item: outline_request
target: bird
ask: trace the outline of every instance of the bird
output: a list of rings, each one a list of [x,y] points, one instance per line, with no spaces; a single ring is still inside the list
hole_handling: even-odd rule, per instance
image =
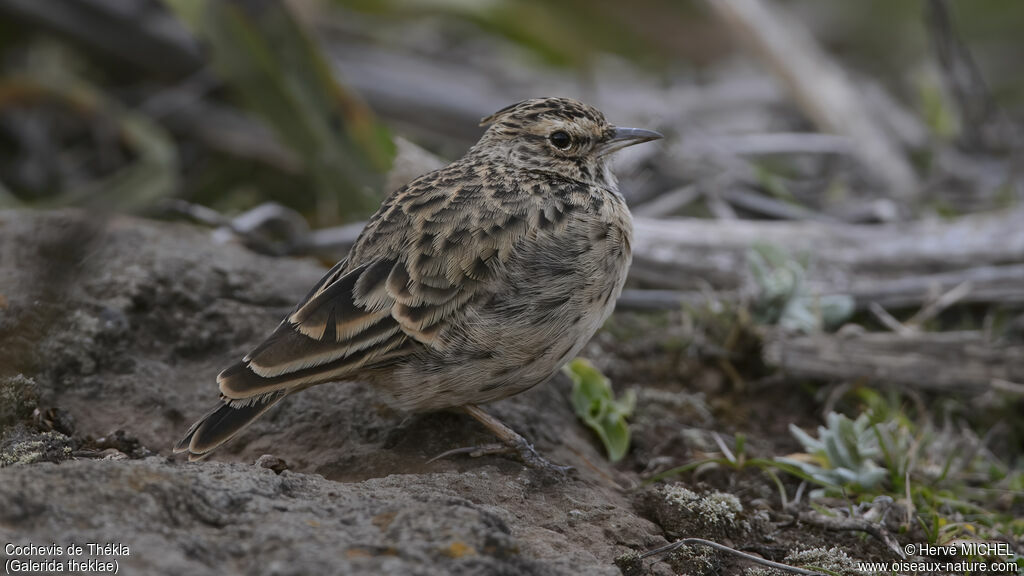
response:
[[[367,381],[388,405],[409,413],[454,409],[464,411],[487,427],[502,442],[472,449],[473,453],[516,452],[528,467],[565,470],[541,457],[527,440],[479,406],[518,394],[546,381],[575,356],[610,315],[623,288],[631,261],[632,218],[611,168],[611,154],[625,147],[662,138],[657,131],[611,125],[597,108],[566,97],[525,99],[480,120],[485,132],[463,157],[390,193],[365,226],[346,258],[333,266],[261,344],[218,375],[219,403],[190,427],[173,451],[187,453],[190,461],[203,459],[285,398],[311,386],[334,381]]]

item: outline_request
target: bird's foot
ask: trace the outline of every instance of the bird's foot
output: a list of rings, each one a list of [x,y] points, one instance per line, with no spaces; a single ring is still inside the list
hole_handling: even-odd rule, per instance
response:
[[[565,466],[554,464],[542,456],[523,438],[519,437],[519,441],[512,444],[496,443],[452,449],[442,453],[428,460],[428,464],[441,459],[464,454],[474,458],[489,455],[515,453],[528,467],[554,475],[566,476],[576,469],[571,466]]]
[[[446,451],[434,457],[427,461],[428,464],[438,460],[457,455],[466,454],[474,458],[486,455],[499,454],[503,454],[511,452],[512,448],[504,444],[496,443],[458,448]]]
[[[507,446],[508,449],[517,453],[520,458],[528,467],[557,476],[565,477],[576,469],[571,466],[566,466],[554,464],[539,454],[530,443],[520,436],[514,445]]]
[[[516,453],[527,466],[556,478],[565,478],[574,468],[570,466],[561,466],[552,463],[540,455],[525,438],[486,412],[474,405],[466,405],[461,408],[467,413],[480,422],[499,438],[500,443],[496,443],[473,447],[460,448],[448,451],[432,459],[431,462],[449,456],[459,454],[468,454],[474,457],[490,454]]]

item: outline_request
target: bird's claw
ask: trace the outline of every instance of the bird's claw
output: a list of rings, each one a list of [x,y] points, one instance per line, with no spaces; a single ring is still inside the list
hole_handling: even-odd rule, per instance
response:
[[[571,466],[566,466],[554,464],[539,454],[530,443],[526,442],[524,438],[514,446],[508,447],[515,451],[526,465],[531,468],[561,476],[566,476],[576,469]]]
[[[428,464],[438,460],[457,455],[466,454],[474,458],[486,455],[516,453],[523,462],[530,468],[563,476],[568,475],[576,469],[571,466],[556,465],[539,454],[532,445],[524,440],[513,445],[498,443],[458,448],[446,451],[428,460]]]
[[[452,449],[439,454],[426,462],[429,463],[455,455],[466,454],[474,458],[492,454],[501,454],[513,451],[511,447],[498,443],[476,446],[472,446]]]

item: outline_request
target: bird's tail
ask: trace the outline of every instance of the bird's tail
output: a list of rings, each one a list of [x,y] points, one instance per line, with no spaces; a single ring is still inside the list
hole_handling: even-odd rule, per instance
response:
[[[215,449],[231,439],[287,395],[286,390],[277,393],[251,398],[243,402],[235,401],[224,401],[191,426],[184,438],[175,445],[174,453],[188,452],[190,461],[196,461],[205,458]]]

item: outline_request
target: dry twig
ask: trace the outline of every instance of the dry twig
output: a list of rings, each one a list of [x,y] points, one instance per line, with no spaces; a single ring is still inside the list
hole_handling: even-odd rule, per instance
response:
[[[686,545],[695,545],[706,546],[756,563],[796,574],[812,576],[826,576],[821,573],[772,561],[708,540],[700,538],[683,538],[666,545],[646,552],[640,555],[640,559],[672,551]]]
[[[861,332],[804,336],[773,331],[765,334],[764,357],[766,362],[795,377],[831,380],[868,380],[906,387],[960,393],[982,393],[996,388],[1008,392],[1024,389],[1024,346],[989,341],[981,332],[906,333],[902,334]],[[996,387],[995,382],[1007,383]]]
[[[912,200],[918,189],[917,177],[902,151],[877,124],[865,105],[862,98],[841,68],[818,45],[806,28],[760,0],[714,0],[706,3],[712,10],[785,84],[805,113],[824,131],[849,137],[857,155],[868,169],[876,173],[892,195],[903,200]]]

